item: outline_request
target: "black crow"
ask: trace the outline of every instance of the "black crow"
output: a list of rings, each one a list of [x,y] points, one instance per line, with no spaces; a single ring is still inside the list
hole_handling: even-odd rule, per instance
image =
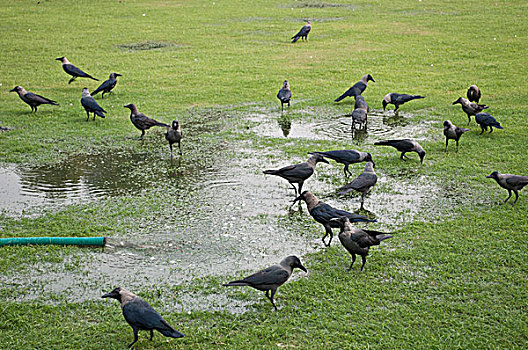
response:
[[[131,111],[130,118],[131,121],[136,128],[142,132],[140,139],[144,139],[143,138],[145,134],[145,131],[154,126],[169,127],[169,125],[157,121],[153,119],[148,117],[142,113],[139,112],[136,105],[131,103],[124,106],[124,108],[128,108]]]
[[[74,81],[77,77],[82,77],[89,78],[93,80],[99,81],[99,80],[84,72],[80,69],[70,63],[66,57],[55,58],[58,60],[62,62],[62,67],[66,73],[72,76],[68,83],[69,84]]]
[[[338,223],[341,228],[341,230],[338,237],[343,246],[352,256],[352,262],[347,271],[348,273],[351,269],[356,259],[356,254],[362,256],[362,262],[361,271],[362,271],[366,262],[366,257],[368,254],[370,246],[379,245],[381,241],[393,237],[392,234],[385,233],[376,231],[353,228],[348,217],[341,217],[339,218],[332,219],[332,221]]]
[[[493,130],[493,126],[494,127],[498,129],[504,129],[500,124],[493,116],[488,113],[477,113],[475,116],[475,120],[477,124],[479,124],[481,128],[481,133],[478,135],[481,135],[484,131],[488,129],[488,126],[490,129],[490,134]]]
[[[372,161],[368,161],[365,166],[364,171],[356,178],[351,182],[342,187],[338,190],[338,194],[345,194],[350,192],[354,190],[361,193],[361,207],[363,207],[364,199],[365,196],[376,183],[377,181],[377,176],[374,170],[375,165]]]
[[[478,103],[481,97],[481,93],[479,88],[475,85],[471,85],[468,90],[467,93],[467,97],[469,100],[469,101]]]
[[[300,39],[298,38],[302,38],[302,40],[306,40],[307,42],[307,37],[311,30],[311,21],[308,21],[301,29],[297,34],[290,38],[294,40],[292,40],[292,43],[294,43]]]
[[[111,92],[112,89],[116,86],[117,82],[117,77],[122,75],[118,73],[111,73],[108,80],[104,81],[98,88],[91,93],[92,97],[93,96],[102,91],[102,98],[104,98],[104,94],[107,93]]]
[[[454,139],[456,142],[456,152],[458,152],[459,142],[459,140],[463,133],[464,133],[471,130],[466,128],[456,127],[451,121],[448,120],[444,121],[444,128],[443,132],[446,138],[446,141],[445,152],[447,152],[448,144],[449,139]]]
[[[409,139],[403,139],[401,140],[389,140],[381,141],[374,143],[374,145],[391,146],[397,149],[401,154],[400,158],[405,161],[405,153],[410,152],[417,152],[420,157],[421,164],[425,156],[425,152],[421,145],[417,142],[413,140]]]
[[[426,97],[418,95],[413,95],[394,93],[387,93],[389,94],[385,95],[384,99],[382,100],[383,110],[385,110],[387,105],[392,103],[395,107],[394,112],[396,112],[399,108],[399,106],[405,103],[415,99],[422,99]]]
[[[345,98],[346,97],[355,97],[362,94],[363,92],[367,87],[367,85],[368,81],[372,81],[375,82],[375,81],[370,74],[366,74],[368,75],[363,76],[360,81],[359,81],[350,88],[343,94],[341,96],[334,100],[334,102],[338,102]]]
[[[17,86],[10,90],[10,92],[17,92],[20,98],[27,104],[31,107],[32,112],[37,112],[37,107],[42,104],[59,105],[57,102],[42,96],[27,91],[21,86]]]
[[[175,119],[170,127],[168,127],[166,134],[165,132],[165,137],[169,144],[171,155],[171,159],[173,156],[173,144],[177,142],[178,144],[179,150],[179,154],[182,155],[181,144],[182,134],[180,126],[178,121],[176,120]]]
[[[463,111],[467,114],[468,120],[468,126],[471,120],[471,116],[481,112],[485,109],[489,108],[488,106],[481,104],[473,103],[466,99],[462,97],[460,97],[455,101],[451,104],[461,104],[462,108]]]
[[[492,178],[502,187],[508,190],[509,195],[504,202],[507,202],[511,198],[512,190],[515,194],[516,198],[513,204],[517,203],[518,197],[518,191],[519,191],[528,184],[528,176],[515,175],[509,174],[501,174],[497,171],[493,171],[490,175],[486,176],[488,178]]]
[[[302,264],[299,258],[295,256],[288,256],[279,263],[251,275],[240,280],[232,281],[222,286],[249,286],[258,290],[266,291],[266,297],[269,299],[276,310],[277,308],[273,299],[278,288],[288,280],[291,275],[294,268],[298,268],[307,273],[306,269]]]
[[[339,163],[344,164],[344,171],[345,177],[352,174],[349,170],[348,165],[365,161],[372,161],[372,157],[370,153],[364,152],[360,152],[356,150],[333,150],[335,151],[319,152],[312,152],[309,154],[319,154],[325,157],[333,160]]]
[[[160,314],[151,307],[148,303],[138,296],[123,288],[118,287],[108,293],[102,295],[102,298],[113,298],[117,300],[121,303],[122,312],[125,319],[132,328],[134,335],[134,341],[127,346],[130,348],[138,341],[138,332],[141,330],[146,330],[150,331],[150,341],[153,337],[153,330],[156,330],[167,337],[178,338],[184,337],[184,334],[177,331],[166,322]]]
[[[364,98],[362,95],[357,95],[355,98],[355,104],[354,108],[355,108],[352,113],[352,128],[355,129],[355,124],[359,124],[361,129],[361,124],[362,126],[363,124],[366,129],[367,117],[369,111],[369,107]]]
[[[290,184],[295,190],[296,195],[301,193],[303,184],[305,180],[309,178],[314,172],[317,163],[320,162],[329,163],[322,155],[318,154],[314,154],[305,162],[301,163],[284,167],[277,170],[264,170],[263,173],[273,175],[279,176],[287,180]],[[299,188],[297,189],[294,185],[292,184],[297,183]]]
[[[100,107],[93,97],[90,94],[88,88],[84,87],[86,88],[83,88],[82,93],[81,103],[85,110],[87,114],[87,122],[89,119],[89,113],[92,112],[94,113],[93,120],[95,120],[95,116],[97,115],[105,119],[105,115],[102,113],[108,113],[101,107]]]
[[[292,96],[290,88],[289,83],[286,79],[283,83],[283,87],[278,91],[277,97],[281,102],[281,110],[283,110],[283,106],[286,102],[288,105],[288,107],[290,107],[290,103],[291,97]]]
[[[319,200],[314,194],[309,191],[304,191],[301,195],[294,200],[294,202],[301,200],[305,201],[310,214],[315,220],[323,225],[325,229],[325,234],[322,239],[324,246],[330,246],[333,236],[332,228],[338,228],[339,224],[336,222],[332,222],[331,219],[346,216],[353,222],[373,222],[377,220],[369,220],[367,217],[335,208]],[[327,235],[331,236],[327,244],[325,241]]]

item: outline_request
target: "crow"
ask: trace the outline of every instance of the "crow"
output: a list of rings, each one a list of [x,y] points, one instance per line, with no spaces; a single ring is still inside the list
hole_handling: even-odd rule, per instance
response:
[[[145,131],[154,126],[169,127],[169,125],[157,121],[153,119],[148,117],[142,113],[139,112],[136,105],[131,103],[124,106],[124,108],[128,108],[131,111],[130,118],[131,121],[136,128],[142,132],[140,139],[144,139],[143,138],[145,134]]]
[[[401,154],[400,158],[405,161],[404,156],[405,158],[405,153],[410,152],[416,152],[419,156],[422,164],[425,156],[425,152],[421,145],[417,142],[413,140],[409,139],[403,139],[401,140],[389,140],[381,141],[374,143],[374,145],[391,146],[397,149]]]
[[[67,58],[65,57],[56,58],[56,60],[58,60],[62,62],[62,67],[64,71],[68,74],[72,76],[68,83],[69,84],[74,81],[77,77],[82,77],[89,78],[96,81],[100,81],[99,80],[86,73],[69,62]]]
[[[165,133],[165,137],[169,144],[171,155],[171,159],[173,156],[173,144],[177,142],[178,144],[179,150],[179,154],[182,155],[181,144],[182,134],[180,126],[178,120],[173,120],[172,125],[167,128],[167,132]]]
[[[300,38],[307,41],[308,34],[310,33],[311,29],[311,21],[307,21],[306,25],[303,26],[297,34],[292,37],[291,38],[293,43],[297,42]]]
[[[117,82],[117,77],[122,75],[118,73],[111,73],[109,77],[109,79],[104,82],[95,90],[90,94],[93,96],[102,91],[102,98],[104,98],[104,94],[107,93],[111,92],[112,89],[116,86]]]
[[[446,143],[445,152],[447,152],[448,144],[449,139],[454,139],[456,142],[456,152],[458,152],[459,142],[460,137],[466,132],[471,130],[470,129],[458,127],[452,124],[452,122],[448,120],[445,120],[443,126],[444,124],[444,128],[443,132],[446,138]]]
[[[339,223],[331,221],[331,219],[345,216],[354,222],[373,222],[377,220],[369,220],[367,217],[335,208],[319,200],[314,194],[309,191],[305,191],[293,201],[305,200],[310,214],[315,220],[323,225],[325,229],[325,234],[322,239],[324,245],[328,247],[331,243],[333,236],[332,228],[336,228],[339,227]],[[326,235],[330,236],[328,243],[325,242]]]
[[[23,101],[31,107],[32,112],[37,112],[37,107],[42,104],[59,105],[57,102],[42,96],[27,91],[21,86],[17,86],[10,90],[10,92],[17,92],[20,98]]]
[[[105,115],[102,113],[108,113],[101,107],[100,107],[93,97],[90,94],[88,88],[84,87],[86,88],[83,88],[82,93],[81,103],[85,110],[87,114],[87,122],[89,119],[89,113],[92,112],[94,113],[93,120],[95,120],[95,116],[97,115],[105,119]]]
[[[102,298],[113,298],[117,300],[121,303],[122,312],[125,319],[132,328],[134,335],[134,341],[127,346],[130,348],[138,341],[138,332],[141,330],[146,330],[150,331],[150,341],[153,337],[153,330],[156,330],[167,337],[178,338],[184,337],[184,334],[177,331],[166,322],[160,314],[151,307],[148,303],[138,296],[123,288],[118,287],[110,292],[102,295]]]
[[[344,164],[344,170],[345,178],[352,174],[349,170],[349,165],[365,161],[372,161],[372,157],[370,153],[364,152],[360,152],[356,150],[333,150],[335,151],[319,152],[312,152],[308,154],[319,154],[326,158],[331,159],[339,163]]]
[[[468,126],[471,120],[471,116],[481,112],[485,109],[489,108],[488,106],[481,104],[473,103],[466,99],[462,97],[460,97],[455,101],[451,104],[461,104],[462,108],[463,111],[467,114],[468,120]]]
[[[298,268],[306,272],[308,271],[302,264],[300,260],[297,256],[288,256],[279,263],[251,275],[240,280],[236,280],[222,285],[225,286],[249,286],[258,290],[266,291],[266,296],[271,302],[276,311],[277,308],[273,299],[278,288],[288,280],[292,273],[294,268]]]
[[[418,95],[413,95],[394,93],[388,93],[384,98],[382,101],[383,109],[385,111],[387,104],[391,104],[395,105],[394,113],[395,112],[399,109],[399,106],[407,102],[411,101],[415,99],[422,99],[426,97]]]
[[[281,102],[281,109],[283,112],[283,106],[286,102],[288,105],[288,107],[290,107],[290,103],[291,97],[292,96],[290,88],[289,83],[286,79],[283,83],[283,87],[278,91],[277,97]]]
[[[362,262],[361,271],[362,271],[366,262],[366,257],[368,254],[370,246],[379,245],[381,241],[392,237],[394,235],[376,231],[353,228],[348,217],[347,216],[332,219],[331,221],[336,223],[340,226],[341,230],[338,237],[343,246],[352,256],[352,262],[347,271],[348,273],[351,269],[356,259],[356,254],[362,256]]]
[[[468,90],[467,93],[467,97],[469,100],[469,101],[478,103],[481,97],[481,93],[479,88],[475,85],[471,85]]]
[[[359,124],[360,126],[364,124],[365,129],[366,128],[367,116],[370,109],[363,96],[358,94],[355,98],[355,104],[354,108],[355,108],[352,113],[352,128],[355,129],[355,124]]]
[[[504,129],[500,124],[493,116],[488,113],[477,113],[475,116],[475,120],[477,124],[479,124],[481,128],[481,133],[478,135],[481,135],[484,131],[488,129],[488,126],[490,129],[490,134],[493,130],[493,126],[494,127],[498,129]]]
[[[376,183],[377,181],[377,176],[374,170],[375,164],[371,161],[367,161],[363,172],[356,178],[351,182],[342,187],[338,190],[338,194],[342,195],[350,192],[354,190],[361,193],[361,207],[363,207],[364,199],[365,196]]]
[[[287,180],[294,189],[296,195],[301,193],[304,181],[308,179],[314,172],[315,167],[318,162],[323,162],[329,164],[329,163],[322,155],[318,154],[314,154],[305,162],[301,163],[284,167],[277,170],[264,170],[263,173],[266,174],[279,176]],[[298,189],[292,183],[297,183],[299,188]]]
[[[363,76],[360,81],[359,81],[355,84],[339,97],[338,98],[334,100],[334,102],[338,102],[345,98],[346,97],[355,97],[362,94],[367,87],[367,85],[368,81],[372,81],[375,82],[375,81],[370,74],[366,74],[368,75]]]
[[[490,175],[486,176],[488,178],[492,178],[502,187],[508,190],[509,195],[504,202],[506,202],[510,199],[513,191],[515,194],[516,198],[513,204],[517,203],[518,197],[518,191],[519,191],[528,184],[528,176],[524,176],[508,174],[501,174],[497,171],[493,171]]]

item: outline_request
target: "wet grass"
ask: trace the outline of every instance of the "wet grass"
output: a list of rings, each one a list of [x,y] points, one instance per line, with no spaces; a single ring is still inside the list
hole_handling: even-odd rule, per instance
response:
[[[403,1],[297,1],[286,4],[275,1],[256,2],[250,7],[240,1],[130,2],[13,2],[2,8],[2,62],[0,126],[10,131],[0,133],[0,162],[22,169],[57,168],[73,160],[110,155],[147,157],[152,164],[118,168],[113,175],[143,183],[137,190],[64,205],[24,208],[21,214],[0,213],[0,237],[49,235],[80,236],[109,236],[125,244],[106,251],[64,247],[5,247],[0,250],[0,348],[18,349],[39,348],[124,348],[133,338],[116,302],[98,298],[121,282],[155,306],[186,338],[166,342],[158,333],[150,343],[142,333],[137,348],[464,348],[525,348],[527,344],[526,276],[528,257],[526,240],[528,195],[523,191],[517,205],[501,204],[508,194],[485,176],[493,171],[526,175],[527,93],[527,66],[521,58],[527,50],[525,2],[439,2]],[[355,147],[373,154],[380,180],[364,204],[380,222],[370,226],[398,232],[395,237],[372,249],[364,271],[345,272],[351,259],[337,241],[329,249],[321,249],[322,226],[312,221],[305,208],[289,207],[293,195],[284,181],[261,174],[261,170],[303,161],[309,151]],[[428,152],[423,166],[415,155],[403,163],[394,149],[374,147],[376,132],[357,137],[331,137],[335,121],[352,111],[350,99],[334,105],[331,101],[368,72],[376,79],[363,94],[372,109],[378,110],[386,92],[419,93],[428,97],[401,106],[403,118],[389,112],[375,120],[391,131],[410,129]],[[281,260],[290,246],[302,255],[309,274],[298,272],[277,293],[278,312],[274,312],[262,292],[245,288],[223,289],[221,283]],[[459,153],[444,152],[443,119],[464,127],[468,119],[458,106],[451,105],[474,82],[484,91],[482,101],[506,129],[482,135],[473,122],[461,140]],[[79,79],[71,84],[55,58],[62,56],[102,81],[111,72],[123,73],[113,94],[95,98],[109,112],[107,119],[87,122],[79,102],[82,87],[96,88],[97,82]],[[161,130],[149,130],[143,143],[128,118],[126,103],[136,103],[144,113],[166,123],[178,118],[184,130],[184,157],[172,164]],[[337,197],[334,190],[344,183],[341,164],[320,164],[314,176],[305,185],[329,203],[350,210],[358,209],[358,196]],[[41,106],[36,115],[10,90],[16,84],[60,102],[60,106]],[[291,82],[293,106],[281,116],[276,94],[284,78]],[[307,43],[289,44],[289,39],[308,18],[314,27]],[[176,47],[155,47],[159,43],[178,43]],[[264,207],[254,200],[269,197]],[[353,166],[353,173],[360,173],[363,166]]]

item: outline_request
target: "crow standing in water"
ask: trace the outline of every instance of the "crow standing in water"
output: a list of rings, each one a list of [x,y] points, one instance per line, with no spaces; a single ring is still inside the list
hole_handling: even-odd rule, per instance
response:
[[[121,74],[117,73],[111,73],[109,77],[109,79],[104,82],[95,90],[90,94],[93,96],[102,91],[102,98],[104,98],[104,94],[107,93],[111,92],[112,89],[116,86],[117,82],[117,76],[122,76]]]
[[[300,39],[298,38],[300,38],[307,41],[307,37],[311,30],[311,21],[308,21],[301,29],[297,34],[290,38],[294,40],[292,40],[292,43],[294,43]]]
[[[102,295],[102,298],[113,298],[117,300],[121,303],[122,312],[125,319],[132,328],[134,335],[134,341],[127,346],[130,348],[138,341],[138,332],[141,330],[146,330],[150,331],[150,341],[153,337],[153,330],[156,330],[167,337],[178,338],[184,337],[184,334],[177,331],[166,322],[160,314],[156,311],[145,301],[136,295],[125,289],[120,287],[118,287],[108,293]]]
[[[445,152],[447,152],[448,144],[449,139],[454,139],[456,142],[456,152],[458,152],[459,141],[460,137],[466,132],[471,130],[466,128],[456,127],[451,121],[447,120],[445,121],[444,122],[444,130],[443,132],[446,138],[446,143]]]
[[[93,80],[99,81],[99,80],[86,73],[69,62],[67,58],[65,57],[56,58],[56,60],[58,60],[62,62],[62,67],[64,71],[68,74],[72,76],[68,83],[69,84],[74,81],[77,77],[82,77],[89,78]]]
[[[377,182],[377,176],[374,170],[375,165],[373,161],[368,161],[365,166],[364,171],[356,178],[351,182],[347,184],[338,190],[338,193],[342,195],[350,192],[354,190],[361,193],[361,208],[363,208],[364,198],[370,190]]]
[[[468,90],[467,93],[467,97],[469,101],[478,103],[481,97],[481,93],[479,88],[475,85],[471,85]]]
[[[131,121],[136,128],[142,132],[140,139],[144,139],[143,138],[145,134],[145,131],[154,126],[169,127],[169,125],[157,121],[153,119],[148,117],[142,113],[139,112],[136,105],[131,103],[124,106],[124,108],[128,108],[131,111],[130,118]]]
[[[355,97],[362,94],[365,90],[367,86],[368,81],[371,81],[376,82],[370,74],[366,74],[368,75],[363,76],[360,81],[359,81],[350,88],[344,93],[336,99],[335,98],[334,102],[338,102],[345,98],[346,97]]]
[[[349,165],[365,161],[372,161],[372,157],[370,153],[364,152],[360,152],[356,150],[333,150],[335,151],[319,152],[312,152],[308,154],[319,154],[326,158],[332,159],[338,163],[344,164],[344,170],[345,178],[352,174],[349,169]]]
[[[401,140],[388,140],[376,142],[375,141],[374,145],[380,146],[391,146],[397,149],[401,154],[400,158],[405,161],[405,153],[410,152],[415,152],[419,155],[421,164],[425,156],[425,152],[421,145],[417,142],[413,140],[409,139],[403,139]]]
[[[98,104],[95,100],[90,94],[88,88],[84,87],[86,88],[83,88],[82,93],[81,103],[85,110],[87,114],[87,122],[89,119],[89,113],[92,112],[94,113],[93,120],[95,120],[95,116],[97,115],[101,117],[101,118],[105,118],[105,116],[106,115],[102,114],[107,112],[101,107]]]
[[[352,256],[352,262],[347,271],[348,273],[351,269],[356,259],[356,254],[362,256],[362,262],[361,271],[362,271],[366,262],[366,257],[368,254],[370,246],[379,245],[381,241],[393,237],[392,234],[385,233],[376,231],[353,228],[348,217],[341,217],[330,220],[336,222],[342,228],[338,236],[338,237],[343,246]]]
[[[302,200],[306,202],[309,213],[315,220],[323,225],[325,229],[325,234],[322,239],[324,245],[328,247],[331,243],[333,236],[332,228],[336,228],[340,225],[331,219],[345,216],[354,222],[372,222],[377,220],[370,220],[365,216],[360,215],[335,208],[319,200],[314,194],[309,191],[304,191],[301,195],[294,200],[294,202]],[[325,242],[325,237],[329,235],[330,237],[328,243]]]
[[[396,112],[399,108],[399,106],[407,102],[411,101],[415,99],[422,99],[426,97],[418,95],[413,95],[394,93],[388,93],[384,98],[382,101],[383,108],[384,112],[388,104],[393,104],[395,107],[394,112]]]
[[[171,159],[173,156],[173,144],[177,142],[178,144],[179,150],[179,154],[182,155],[181,144],[182,134],[180,126],[178,121],[174,120],[171,125],[167,130],[165,137],[169,144],[171,155]]]
[[[240,280],[233,281],[223,285],[224,286],[249,286],[258,290],[266,291],[266,296],[271,302],[276,311],[277,308],[273,299],[278,288],[288,280],[292,273],[294,268],[298,268],[307,273],[306,269],[302,264],[299,258],[295,256],[288,256],[278,264],[267,268]],[[271,290],[271,296],[269,293]]]
[[[513,204],[517,203],[518,197],[518,192],[525,187],[528,183],[528,176],[515,175],[509,174],[501,174],[497,171],[493,171],[490,175],[486,176],[487,178],[491,178],[495,180],[500,186],[508,190],[509,195],[504,202],[507,202],[511,198],[512,190],[515,194],[516,198]]]
[[[10,90],[10,92],[17,92],[20,98],[27,104],[31,107],[32,112],[37,112],[37,107],[42,104],[59,105],[57,102],[47,98],[27,91],[21,86],[17,86]]]
[[[289,83],[286,79],[283,83],[283,87],[278,91],[277,97],[281,102],[281,109],[283,112],[283,107],[286,102],[290,108],[290,104],[291,96],[292,96],[290,88]]]

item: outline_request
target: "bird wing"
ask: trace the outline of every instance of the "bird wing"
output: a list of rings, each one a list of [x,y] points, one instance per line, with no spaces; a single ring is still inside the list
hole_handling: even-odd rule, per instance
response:
[[[310,26],[305,25],[300,29],[298,33],[293,36],[292,39],[296,37],[303,36],[308,34],[311,28]]]
[[[377,142],[376,141],[375,145],[383,145],[390,146],[394,147],[400,151],[406,151],[411,150],[414,146],[414,142],[413,144],[412,140],[406,139],[402,139],[404,140],[388,140]]]
[[[151,127],[151,126],[166,125],[153,119],[149,117],[148,117],[142,113],[138,113],[134,118],[135,118],[137,122],[141,123],[143,125]]]
[[[109,79],[105,81],[98,87],[98,88],[91,93],[91,95],[94,95],[110,87],[115,80],[113,79]]]
[[[122,310],[124,317],[129,324],[134,327],[140,329],[153,329],[161,327],[165,325],[164,321],[161,315],[155,310],[145,301],[138,297],[132,300],[124,305]]]
[[[524,185],[528,184],[528,176],[512,175],[512,176],[507,178],[506,181],[507,184],[513,186]]]
[[[89,96],[86,96],[81,98],[81,103],[84,108],[92,111],[96,111],[107,112],[101,107],[100,107],[93,97]]]
[[[420,98],[421,96],[405,94],[395,94],[397,95],[395,99],[393,94],[391,97],[394,101],[399,103],[402,104],[406,102],[410,101],[417,98]]]
[[[351,233],[351,240],[352,240],[358,244],[361,248],[364,248],[369,247],[373,245],[379,245],[379,241],[374,237],[366,233],[366,231],[362,230],[358,230],[358,231]]]
[[[49,99],[40,95],[35,94],[30,92],[29,92],[23,96],[31,102],[35,102],[40,104],[51,103],[56,103],[58,102]]]
[[[291,90],[281,88],[278,93],[277,96],[279,99],[280,100],[284,102],[288,102],[291,98],[292,94],[291,95]]]
[[[315,152],[313,153],[318,153],[337,162],[344,163],[342,162],[354,163],[359,162],[360,158],[360,154],[358,151],[354,150],[333,150],[335,151],[319,152]]]
[[[294,177],[298,178],[305,179],[309,177],[313,174],[314,170],[314,169],[307,164],[305,163],[299,163],[301,164],[297,164],[284,167],[278,170],[282,176],[289,177]]]
[[[86,73],[72,64],[65,64],[64,66],[63,64],[63,69],[69,74],[73,76],[78,76],[82,77],[87,75]]]
[[[352,117],[353,121],[355,121],[361,123],[365,122],[367,119],[367,111],[361,108],[357,108],[359,109],[354,109],[352,113]]]
[[[268,285],[275,284],[280,285],[287,281],[290,275],[286,270],[279,265],[274,265],[265,269],[255,273],[243,279],[243,281],[251,285]]]
[[[377,175],[370,173],[362,173],[356,178],[351,182],[347,184],[338,190],[338,194],[344,194],[349,192],[352,190],[356,190],[360,191],[366,188],[368,189],[376,184],[377,180]]]

